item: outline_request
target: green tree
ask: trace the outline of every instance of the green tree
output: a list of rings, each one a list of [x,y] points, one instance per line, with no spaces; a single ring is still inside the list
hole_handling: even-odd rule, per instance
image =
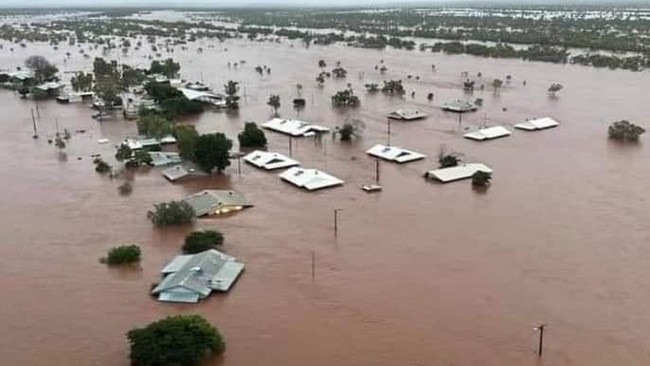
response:
[[[195,161],[195,148],[199,135],[194,126],[190,125],[178,125],[174,127],[173,134],[177,141],[177,145],[181,158],[191,161]]]
[[[498,79],[494,79],[492,83],[492,87],[494,88],[494,92],[496,93],[498,89],[502,87],[503,83],[503,81],[502,80],[497,78]]]
[[[199,364],[208,354],[219,355],[225,351],[225,342],[218,330],[199,315],[176,315],[154,322],[143,328],[134,328],[126,334],[130,344],[130,358],[132,366],[194,366]]]
[[[354,95],[353,91],[349,89],[345,89],[347,90],[340,91],[331,97],[332,103],[335,107],[356,107],[360,105],[360,101],[358,97]]]
[[[127,65],[123,65],[122,70],[121,81],[121,85],[123,89],[127,89],[134,86],[141,84],[145,79],[145,74],[143,70],[131,67]]]
[[[127,144],[123,143],[122,142],[118,148],[115,156],[116,160],[121,161],[130,159],[132,156],[132,150]]]
[[[117,265],[128,264],[132,263],[139,262],[141,258],[141,249],[136,245],[121,245],[123,246],[112,247],[108,252],[105,262],[110,265]]]
[[[186,236],[184,244],[182,248],[184,254],[194,254],[202,252],[207,250],[216,248],[218,246],[223,244],[224,238],[222,234],[218,231],[210,230],[204,231],[195,231]]]
[[[278,114],[278,109],[279,109],[281,105],[280,96],[278,95],[270,95],[269,99],[267,102],[267,104],[273,108],[275,116],[276,115]]]
[[[229,151],[232,147],[232,141],[226,137],[226,135],[222,133],[200,135],[195,144],[195,161],[202,170],[210,174],[215,170],[216,168],[219,174],[228,166],[230,165],[229,155]]]
[[[625,142],[634,142],[639,140],[640,135],[645,134],[645,129],[630,122],[626,120],[620,120],[622,121],[615,122],[610,125],[608,129],[608,135],[610,139]]]
[[[38,83],[42,83],[53,79],[58,71],[58,68],[51,63],[43,56],[38,55],[34,55],[27,58],[24,65],[33,71],[35,78]]]
[[[140,115],[137,121],[137,125],[138,133],[141,135],[153,138],[161,138],[166,136],[172,133],[173,129],[173,123],[164,117],[157,114],[148,113],[150,114]]]
[[[107,173],[111,171],[112,167],[102,159],[101,158],[97,158],[93,161],[95,165],[95,171],[101,174],[103,174]]]
[[[362,132],[365,127],[364,123],[358,119],[352,119],[351,121],[347,121],[341,126],[337,126],[334,132],[334,136],[338,135],[341,141],[351,141],[353,137],[360,137]]]
[[[105,103],[105,108],[112,111],[115,104],[121,104],[121,100],[119,97],[121,90],[121,88],[116,80],[111,79],[107,78],[101,78],[103,79],[98,79],[94,87],[94,91],[97,96]]]
[[[548,93],[553,96],[556,96],[556,93],[563,89],[563,85],[558,83],[554,83],[550,85],[548,89]]]
[[[455,167],[459,164],[460,160],[457,156],[450,154],[441,154],[438,159],[440,167],[441,168]]]
[[[156,60],[152,62],[150,68],[148,72],[150,74],[161,74],[165,76],[170,79],[177,77],[181,68],[179,63],[175,62],[172,58],[168,58],[162,63]]]
[[[238,101],[239,99],[238,93],[239,89],[238,85],[239,83],[231,80],[227,82],[224,86],[224,91],[226,95],[226,107],[229,109],[238,109],[239,107]]]
[[[492,174],[488,172],[481,171],[477,171],[472,177],[472,185],[476,187],[485,187],[489,185],[492,177]]]
[[[194,208],[184,201],[170,201],[156,204],[155,203],[153,211],[149,211],[147,215],[148,217],[155,226],[161,226],[180,225],[189,223],[193,221],[195,217]]]
[[[258,127],[255,122],[246,122],[245,125],[244,130],[238,134],[238,138],[240,147],[265,147],[267,144],[267,140],[265,136],[264,131],[259,128]]]
[[[92,90],[93,80],[93,76],[91,73],[77,72],[71,79],[71,86],[75,92],[88,92]]]

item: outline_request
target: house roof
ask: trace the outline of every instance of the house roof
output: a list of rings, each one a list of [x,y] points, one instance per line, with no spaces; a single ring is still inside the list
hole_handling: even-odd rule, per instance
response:
[[[460,100],[456,100],[456,101],[444,103],[441,108],[444,110],[460,113],[468,112],[477,110],[477,106],[472,103],[465,101]]]
[[[220,106],[225,106],[225,97],[220,94],[216,94],[208,92],[185,88],[178,88],[178,90],[182,92],[185,97],[190,100],[200,101],[202,102],[209,103]]]
[[[316,169],[305,169],[297,167],[293,167],[278,175],[284,180],[299,187],[304,188],[310,191],[331,187],[343,184],[345,182],[338,178]]]
[[[464,135],[465,138],[481,141],[485,140],[489,140],[502,137],[508,136],[512,133],[503,126],[495,126],[492,127],[481,129]]]
[[[195,177],[208,176],[208,173],[206,173],[197,168],[194,164],[188,163],[185,163],[177,165],[168,168],[161,171],[161,174],[170,181],[174,182],[175,181],[187,177]]]
[[[8,75],[10,78],[14,78],[23,81],[32,78],[34,78],[34,76],[31,72],[25,71],[15,71],[17,72],[12,72],[8,73]]]
[[[384,159],[385,160],[401,163],[409,162],[425,158],[426,156],[420,153],[394,146],[388,146],[380,144],[377,144],[372,147],[366,151],[367,154]]]
[[[259,168],[267,170],[271,170],[285,168],[299,165],[301,164],[297,161],[281,154],[277,153],[257,150],[250,153],[243,157],[244,161],[253,165]]]
[[[530,131],[546,129],[558,126],[560,124],[553,119],[549,117],[544,117],[542,118],[534,119],[523,122],[524,123],[515,124],[514,127],[518,129]]]
[[[156,146],[160,145],[160,141],[158,139],[152,138],[144,139],[143,137],[142,139],[138,138],[127,138],[121,143],[126,145],[132,150],[136,150],[148,147]]]
[[[331,131],[328,127],[311,124],[302,121],[290,119],[274,118],[262,124],[262,127],[272,130],[290,135],[295,137],[300,136],[310,136],[316,133],[322,133]]]
[[[463,179],[471,178],[477,171],[481,171],[489,173],[493,172],[491,168],[483,164],[477,163],[469,163],[453,167],[443,168],[429,171],[425,173],[425,177],[432,178],[444,183],[450,182]]]
[[[398,109],[398,110],[391,112],[387,115],[388,118],[400,120],[414,120],[419,119],[426,118],[428,115],[417,110],[413,109]]]
[[[56,90],[61,88],[65,85],[55,82],[46,82],[46,83],[39,85],[35,88],[42,90],[43,91]]]
[[[158,294],[161,301],[184,302],[197,302],[199,298],[205,298],[214,290],[227,292],[244,269],[244,265],[235,258],[212,249],[192,255],[180,255],[173,259],[161,272],[165,278],[152,290],[152,294]]]
[[[148,153],[152,159],[152,164],[155,166],[162,166],[181,163],[182,161],[179,154],[172,152],[167,152],[158,151],[154,152],[148,152]]]
[[[196,193],[185,198],[182,200],[192,206],[197,217],[199,217],[210,214],[214,214],[225,213],[234,210],[238,210],[247,207],[252,207],[251,203],[247,201],[243,195],[237,192],[228,190],[203,190],[203,191]]]

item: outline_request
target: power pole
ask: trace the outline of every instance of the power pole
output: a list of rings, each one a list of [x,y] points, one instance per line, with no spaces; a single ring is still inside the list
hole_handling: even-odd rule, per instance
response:
[[[544,332],[546,325],[547,324],[541,324],[535,328],[534,329],[538,331],[539,331],[539,336],[538,353],[538,357],[541,358],[543,353],[543,346]]]
[[[237,156],[238,166],[238,176],[241,177],[241,155],[239,155]]]
[[[389,118],[387,121],[387,146],[390,146],[391,144],[391,121]]]
[[[292,156],[292,136],[289,136],[289,154],[291,158]]]
[[[339,212],[343,210],[340,209],[334,209],[334,233],[336,237],[338,234],[338,220]]]
[[[33,135],[33,139],[37,139],[38,137],[37,131],[36,120],[34,114],[34,109],[31,109],[31,114],[33,125],[34,134]]]
[[[315,253],[312,249],[311,256],[311,269],[312,281],[316,280],[315,279],[315,259],[316,261],[315,254]]]
[[[380,177],[380,163],[379,159],[375,159],[375,179],[377,184],[379,183]]]

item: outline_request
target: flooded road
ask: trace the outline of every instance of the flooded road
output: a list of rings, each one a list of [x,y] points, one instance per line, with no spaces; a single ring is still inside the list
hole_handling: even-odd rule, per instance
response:
[[[228,79],[242,82],[242,108],[237,116],[209,111],[190,121],[201,132],[225,131],[234,141],[245,121],[265,122],[272,114],[266,101],[271,93],[282,96],[281,116],[296,117],[290,103],[300,82],[308,105],[299,118],[334,127],[347,118],[361,118],[367,126],[361,139],[346,145],[325,136],[320,145],[309,139],[293,140],[293,156],[306,167],[320,168],[346,181],[343,187],[309,194],[284,183],[275,175],[243,165],[240,177],[235,162],[222,177],[179,184],[167,183],[156,168],[135,174],[133,195],[124,198],[116,193],[120,182],[95,174],[90,155],[98,152],[112,161],[113,146],[96,144],[98,138],[109,138],[112,144],[136,132],[135,123],[121,120],[95,122],[87,106],[40,102],[39,140],[33,140],[30,110],[36,106],[7,91],[0,91],[0,163],[4,171],[0,196],[1,257],[0,360],[6,365],[128,365],[127,331],[167,315],[198,312],[217,325],[227,338],[226,354],[208,365],[312,366],[475,365],[645,365],[650,363],[650,240],[648,187],[650,159],[647,143],[624,147],[606,141],[607,125],[624,118],[648,127],[647,73],[617,72],[580,67],[401,51],[378,51],[347,48],[253,43],[231,39],[210,49],[208,40],[171,55],[181,62],[184,79],[202,79],[219,90]],[[148,296],[150,284],[157,281],[160,268],[179,251],[183,238],[193,227],[154,229],[145,215],[154,203],[182,197],[202,189],[226,187],[242,191],[256,206],[227,218],[199,220],[193,228],[218,228],[226,237],[224,251],[245,261],[246,271],[231,291],[194,305],[160,304]],[[367,195],[358,188],[374,179],[374,162],[363,151],[387,140],[385,113],[409,105],[431,114],[427,120],[392,124],[391,144],[426,153],[428,159],[404,165],[381,163],[382,193]],[[474,192],[467,181],[442,186],[425,181],[421,173],[436,167],[439,149],[460,153],[465,161],[486,163],[495,170],[492,187],[485,193]],[[513,132],[513,136],[481,144],[461,138],[464,130],[486,123],[508,125],[547,115],[562,122],[559,128],[535,133]],[[44,54],[65,71],[92,68],[76,51],[68,65],[62,63],[65,46],[56,54],[46,45],[29,45],[26,49],[0,50],[0,64],[15,67],[31,54]],[[108,269],[97,261],[109,247],[124,243],[139,243],[145,255],[139,270]],[[495,94],[490,87],[466,97],[460,87],[462,71],[475,75],[481,71],[486,82],[512,74],[512,83]],[[408,93],[404,99],[366,94],[362,84],[386,79],[404,79]],[[437,106],[459,98],[484,98],[484,108],[465,116],[460,128],[455,115],[442,112]],[[360,109],[343,113],[331,109],[330,96],[350,83],[362,100]],[[330,70],[338,59],[349,72],[347,80],[327,80],[324,89],[315,86],[318,59],[325,59]],[[71,137],[65,161],[46,138],[55,132],[55,118],[63,129],[88,131]],[[536,358],[537,335],[534,325],[548,323],[543,363]],[[288,154],[288,137],[268,131],[269,149]],[[142,51],[119,59],[136,67],[149,64]],[[553,81],[565,84],[557,99],[550,99],[545,91]],[[338,237],[333,236],[333,209],[342,209]],[[272,74],[261,77],[253,70],[256,65],[269,65]],[[383,76],[373,69],[382,58],[389,71]],[[226,63],[246,60],[244,67],[228,70]],[[316,255],[315,279],[311,273],[311,251]],[[407,80],[408,74],[421,76],[421,81]],[[425,100],[428,92],[436,93],[433,102]],[[196,46],[204,46],[204,54],[194,52]]]

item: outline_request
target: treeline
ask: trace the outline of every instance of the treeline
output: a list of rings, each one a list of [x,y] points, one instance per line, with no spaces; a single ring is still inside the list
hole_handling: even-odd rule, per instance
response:
[[[432,52],[442,52],[446,54],[466,54],[483,57],[498,58],[510,58],[534,61],[557,63],[569,63],[595,67],[599,68],[622,69],[633,71],[640,71],[650,67],[650,58],[642,56],[619,57],[614,55],[590,54],[582,54],[571,56],[566,48],[547,46],[532,46],[521,49],[516,49],[510,45],[502,44],[497,44],[494,46],[490,46],[474,43],[469,43],[465,44],[458,42],[438,42],[432,45],[421,44],[419,49],[423,51],[428,50]]]

